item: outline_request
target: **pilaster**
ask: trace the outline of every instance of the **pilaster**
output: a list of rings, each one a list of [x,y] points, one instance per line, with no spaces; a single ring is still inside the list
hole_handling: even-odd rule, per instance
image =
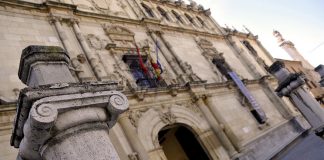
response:
[[[88,60],[98,80],[102,81],[106,79],[107,79],[107,73],[106,73],[102,64],[97,56],[91,50],[86,40],[79,27],[79,21],[76,19],[70,19],[70,23],[71,23],[75,34]]]
[[[205,102],[208,107],[216,120],[219,122],[220,126],[222,126],[222,129],[228,138],[229,140],[236,150],[239,150],[240,146],[239,145],[239,141],[237,136],[232,132],[224,119],[222,113],[217,110],[217,106],[212,102],[211,97],[207,96],[207,99],[206,97]]]
[[[235,54],[247,68],[252,74],[252,76],[256,79],[258,79],[262,77],[261,72],[260,74],[254,65],[247,56],[246,53],[241,53],[241,52],[238,47],[237,48],[236,42],[233,41],[231,35],[227,35],[229,36],[226,36],[226,40],[228,43],[228,44],[233,51],[237,53]]]
[[[238,152],[236,150],[231,142],[227,136],[224,131],[224,129],[214,117],[208,106],[205,104],[204,100],[208,99],[207,98],[206,96],[196,96],[196,103],[204,115],[204,116],[208,122],[210,124],[213,131],[215,133],[223,147],[227,150],[230,157],[236,157]]]
[[[170,66],[173,70],[177,76],[178,81],[184,83],[188,82],[187,81],[185,77],[184,78],[184,74],[180,67],[173,57],[172,54],[169,53],[169,50],[165,50],[164,47],[165,46],[166,46],[164,38],[163,40],[161,35],[163,34],[163,33],[159,31],[150,31],[149,33],[151,36],[153,40],[161,39],[163,43],[163,46],[160,46],[160,49],[163,55],[166,59]]]
[[[76,73],[80,81],[84,82],[85,81],[93,81],[94,79],[90,74],[89,76],[87,72],[86,74],[86,68],[85,64],[86,60],[84,58],[83,54],[77,54],[77,53],[73,48],[71,44],[71,42],[68,38],[67,34],[64,30],[61,23],[63,20],[63,18],[56,16],[51,16],[50,19],[50,23],[54,25],[58,34],[58,35],[62,42],[64,47],[71,59],[73,69]]]
[[[139,139],[139,138],[137,135],[136,131],[134,127],[131,123],[127,115],[124,114],[124,116],[120,117],[119,122],[126,136],[129,141],[132,148],[137,154],[140,160],[149,160],[149,157],[146,150],[145,149],[143,145]]]
[[[191,65],[186,62],[182,61],[181,59],[174,50],[172,45],[165,39],[163,34],[162,32],[159,36],[162,40],[168,50],[171,53],[172,59],[173,57],[175,61],[179,66],[181,70],[184,75],[183,74],[182,78],[185,83],[192,81],[190,82],[201,82],[202,80],[194,73],[193,72]]]

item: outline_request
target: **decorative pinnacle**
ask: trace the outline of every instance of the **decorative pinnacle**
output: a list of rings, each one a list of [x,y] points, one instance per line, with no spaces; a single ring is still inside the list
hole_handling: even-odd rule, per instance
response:
[[[285,41],[285,40],[282,36],[280,32],[276,30],[273,30],[273,34],[277,39],[278,43],[281,43]]]

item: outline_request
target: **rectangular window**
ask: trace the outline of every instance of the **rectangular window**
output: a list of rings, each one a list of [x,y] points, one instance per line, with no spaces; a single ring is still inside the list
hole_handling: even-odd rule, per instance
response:
[[[142,55],[142,59],[144,64],[147,68],[147,72],[145,73],[142,68],[140,62],[138,55],[132,54],[125,54],[123,57],[123,61],[127,64],[129,68],[131,73],[135,80],[137,85],[144,88],[151,88],[162,87],[166,86],[165,82],[163,80],[159,80],[155,77],[154,76],[152,69],[147,65],[144,63],[146,63],[148,58],[147,57],[146,55]]]

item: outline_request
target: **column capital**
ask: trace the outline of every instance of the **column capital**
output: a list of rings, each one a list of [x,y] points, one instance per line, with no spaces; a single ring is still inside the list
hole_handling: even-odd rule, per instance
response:
[[[277,61],[275,62],[269,67],[268,71],[272,74],[278,71],[283,68],[285,68],[285,64],[281,61]]]
[[[68,20],[73,24],[79,24],[80,22],[80,20],[76,18],[69,18]]]
[[[52,24],[56,22],[60,22],[64,19],[62,17],[58,16],[51,15],[50,17],[49,15],[49,22]]]
[[[209,94],[196,94],[194,95],[193,96],[192,101],[195,102],[201,101],[202,99],[202,101],[206,100],[213,95]]]
[[[323,88],[324,86],[324,65],[320,64],[322,65],[320,65],[315,68],[315,71],[319,73],[321,77],[321,79],[319,83],[320,83]]]
[[[128,109],[128,101],[125,95],[117,91],[98,91],[103,89],[103,85],[97,85],[87,88],[81,85],[77,86],[72,85],[59,88],[53,88],[37,90],[25,90],[19,98],[23,103],[19,104],[18,109],[18,113],[11,141],[11,145],[20,148],[19,154],[23,157],[29,159],[40,159],[41,155],[39,151],[48,149],[46,145],[47,143],[56,143],[55,140],[52,142],[48,142],[54,139],[59,139],[60,135],[71,134],[68,130],[71,128],[75,128],[73,135],[82,134],[82,130],[106,130],[112,127],[116,122],[119,115]],[[26,97],[26,95],[36,95],[32,98],[39,100],[31,100],[30,97]],[[26,108],[30,108],[30,113]],[[28,116],[27,120],[23,117]],[[83,115],[81,116],[74,116],[76,115]],[[79,125],[81,128],[77,129]],[[61,140],[64,140],[63,136]],[[92,123],[91,125],[87,123]]]
[[[314,70],[319,73],[322,78],[324,78],[324,65],[321,64],[314,69]]]

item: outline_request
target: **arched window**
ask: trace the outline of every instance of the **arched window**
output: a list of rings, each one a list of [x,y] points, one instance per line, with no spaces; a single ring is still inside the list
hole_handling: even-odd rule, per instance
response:
[[[158,10],[163,17],[168,21],[170,21],[170,19],[166,11],[159,7],[157,7]]]
[[[243,41],[242,42],[247,49],[255,56],[257,56],[257,54],[256,50],[252,47],[248,41],[245,40]]]
[[[144,8],[146,12],[150,17],[154,17],[154,14],[151,8],[148,7],[150,6],[145,5],[147,4],[141,3],[142,7]]]
[[[196,24],[193,18],[187,14],[185,14],[186,18],[188,19],[191,24],[196,25]]]
[[[205,26],[205,22],[199,17],[198,16],[196,17],[200,23],[203,27]]]
[[[178,13],[173,10],[172,11],[173,15],[175,16],[177,20],[181,22],[183,25],[184,23],[181,17]]]

